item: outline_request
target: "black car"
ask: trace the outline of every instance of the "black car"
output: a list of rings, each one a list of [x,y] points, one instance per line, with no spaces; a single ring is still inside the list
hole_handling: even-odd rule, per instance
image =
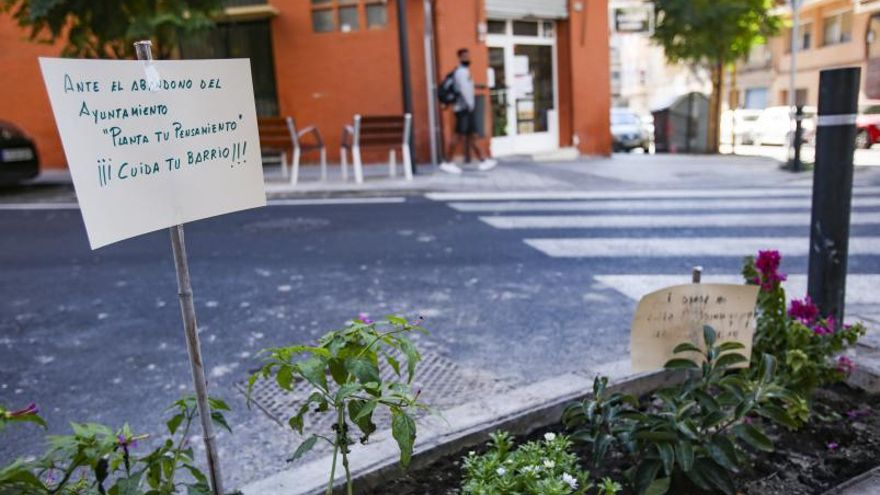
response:
[[[37,176],[39,172],[39,162],[36,147],[33,141],[24,134],[19,128],[8,122],[0,121],[0,184],[14,184]]]

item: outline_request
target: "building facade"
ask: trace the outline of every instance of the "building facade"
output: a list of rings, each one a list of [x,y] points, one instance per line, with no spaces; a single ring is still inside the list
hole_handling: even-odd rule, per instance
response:
[[[342,130],[355,114],[401,114],[404,110],[403,84],[397,1],[405,1],[405,37],[408,53],[416,155],[422,163],[432,158],[432,141],[440,145],[451,135],[451,111],[437,108],[435,121],[430,119],[436,84],[456,65],[456,50],[467,47],[472,53],[471,71],[477,84],[486,86],[478,91],[484,133],[496,155],[542,152],[573,145],[583,154],[610,154],[611,146],[609,127],[610,98],[607,0],[230,0],[215,30],[202,37],[184,42],[180,48],[181,58],[248,57],[251,61],[258,114],[293,116],[299,125],[317,125],[326,140],[331,160],[337,159]],[[65,160],[40,75],[37,56],[57,56],[60,47],[31,43],[8,16],[0,16],[0,64],[12,77],[0,78],[0,118],[16,124],[37,141],[43,167],[65,167]]]
[[[862,68],[862,79],[859,100],[862,107],[880,103],[880,80],[876,65],[880,56],[880,0],[802,0],[797,46],[795,81],[795,99],[798,104],[816,106],[818,101],[819,72],[825,69],[857,66]],[[736,79],[733,83],[730,106],[736,108],[761,109],[769,106],[788,105],[791,70],[791,8],[783,8],[780,12],[786,19],[786,27],[780,35],[768,40],[768,44],[755,47],[747,59],[737,64]]]

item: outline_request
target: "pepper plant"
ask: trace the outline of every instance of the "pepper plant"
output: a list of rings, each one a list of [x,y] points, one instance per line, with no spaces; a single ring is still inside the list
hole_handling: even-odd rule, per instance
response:
[[[71,423],[72,435],[48,436],[49,451],[34,461],[18,460],[0,470],[0,495],[100,494],[117,495],[170,495],[184,492],[188,495],[209,495],[213,493],[205,476],[195,464],[193,449],[189,444],[192,426],[199,416],[195,397],[188,396],[174,402],[169,409],[172,414],[166,425],[169,434],[162,444],[144,456],[136,453],[138,443],[147,439],[150,435],[133,433],[128,424],[116,430],[104,425]],[[213,423],[230,431],[223,412],[230,409],[222,400],[210,398]],[[18,420],[23,416],[36,416],[36,407],[29,407],[30,412],[16,416],[7,410],[1,414]],[[181,471],[188,475],[181,479]]]
[[[605,395],[606,379],[597,378],[593,387],[600,393],[567,409],[563,418],[566,426],[576,429],[572,439],[593,444],[593,464],[601,466],[611,444],[621,446],[634,465],[626,475],[637,494],[664,494],[673,486],[691,483],[704,490],[718,490],[731,495],[736,492],[731,474],[740,472],[749,459],[751,451],[773,451],[773,443],[761,429],[756,418],[761,417],[794,428],[799,422],[789,412],[791,404],[799,400],[798,396],[778,384],[775,377],[776,359],[768,354],[763,355],[754,374],[740,366],[750,361],[738,351],[744,347],[738,342],[717,343],[714,328],[705,325],[703,333],[705,351],[690,342],[679,344],[673,351],[679,356],[667,362],[665,368],[686,370],[689,376],[683,384],[658,391],[645,408],[636,408],[636,398],[616,394]]]
[[[420,353],[407,335],[413,332],[428,333],[420,326],[421,320],[411,323],[404,318],[390,316],[378,323],[362,315],[345,327],[325,334],[315,346],[298,345],[264,349],[265,363],[249,380],[248,397],[258,379],[273,378],[280,388],[292,392],[297,382],[306,382],[311,392],[288,422],[292,429],[303,434],[307,412],[332,414],[335,419],[331,432],[314,433],[301,443],[288,461],[292,462],[311,450],[321,439],[333,447],[333,459],[326,494],[332,493],[339,456],[345,473],[347,494],[352,494],[353,488],[349,459],[353,442],[350,436],[352,425],[361,432],[360,441],[364,444],[376,429],[373,419],[375,411],[383,408],[389,411],[392,419],[391,430],[400,450],[400,463],[404,468],[410,463],[416,434],[416,424],[410,412],[426,406],[418,400],[419,393],[413,393],[411,386],[417,364],[421,359]],[[380,370],[388,366],[396,379],[384,381]]]

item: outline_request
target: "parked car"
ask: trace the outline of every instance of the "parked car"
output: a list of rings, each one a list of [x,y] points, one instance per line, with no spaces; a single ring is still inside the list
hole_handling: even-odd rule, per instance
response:
[[[39,172],[39,165],[36,147],[33,141],[22,132],[19,128],[8,122],[0,121],[0,184],[14,184],[35,177]]]
[[[880,106],[871,106],[863,110],[857,118],[856,123],[857,131],[855,144],[856,148],[867,149],[880,141]]]
[[[614,151],[629,151],[640,148],[646,153],[650,153],[651,136],[652,134],[641,118],[634,111],[624,108],[613,108],[610,115],[611,121],[611,131],[613,139],[613,147]]]
[[[741,145],[749,145],[754,143],[755,136],[755,125],[761,113],[761,110],[751,109],[737,109],[723,111],[721,123],[721,142],[726,143],[730,143],[732,138],[734,144]]]
[[[764,109],[759,116],[754,125],[754,145],[787,145],[790,140],[789,136],[792,131],[790,111],[790,106],[777,106]],[[803,138],[805,142],[812,142],[815,135],[815,119],[817,111],[815,107],[804,106],[803,110],[804,114],[803,126]]]

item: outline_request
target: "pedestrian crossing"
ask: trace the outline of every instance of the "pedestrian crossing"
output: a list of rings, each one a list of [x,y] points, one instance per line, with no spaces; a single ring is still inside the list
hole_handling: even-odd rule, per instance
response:
[[[688,282],[689,275],[667,276],[676,257],[694,260],[729,258],[739,259],[765,249],[777,249],[786,257],[808,257],[812,192],[810,187],[787,187],[673,190],[520,192],[432,193],[428,198],[445,204],[461,214],[471,215],[489,227],[520,236],[521,242],[551,258],[614,261],[613,265],[628,266],[624,259],[656,260],[657,273],[627,274],[625,268],[618,274],[598,274],[594,279],[634,299],[665,286]],[[880,273],[880,186],[854,187],[849,255],[868,257],[859,264],[859,270]],[[848,298],[855,304],[880,304],[880,274],[856,273],[848,276]],[[806,289],[806,275],[792,274],[788,284],[791,294],[803,294]],[[713,277],[721,282],[741,283],[741,275],[732,273]]]

